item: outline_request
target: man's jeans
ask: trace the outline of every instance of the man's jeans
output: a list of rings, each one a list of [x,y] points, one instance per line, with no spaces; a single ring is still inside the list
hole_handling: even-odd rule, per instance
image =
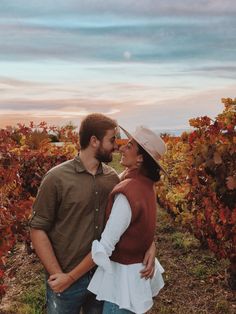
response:
[[[79,314],[82,308],[84,314],[102,314],[103,306],[103,302],[96,301],[95,295],[88,291],[87,288],[94,272],[89,272],[82,277],[62,293],[54,293],[51,289],[47,283],[47,314]]]
[[[133,314],[135,313],[128,310],[124,309],[119,309],[119,306],[113,303],[106,301],[104,303],[103,312],[101,313],[106,314]]]

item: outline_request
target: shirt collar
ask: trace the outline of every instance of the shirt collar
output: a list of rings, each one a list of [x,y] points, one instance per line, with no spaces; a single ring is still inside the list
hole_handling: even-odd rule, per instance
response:
[[[78,173],[87,172],[88,172],[81,160],[79,156],[79,155],[74,158],[75,162],[75,168]],[[100,163],[97,170],[96,175],[99,174],[106,174],[108,170],[106,165],[104,163]]]

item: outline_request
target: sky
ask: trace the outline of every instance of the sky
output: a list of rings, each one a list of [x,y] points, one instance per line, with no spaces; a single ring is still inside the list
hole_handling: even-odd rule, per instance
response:
[[[207,115],[213,118],[222,111],[221,97],[236,97],[236,2],[232,0],[139,0],[49,0],[45,1],[27,0],[0,0],[0,127],[22,123],[46,121],[50,124],[63,125],[71,122],[77,126],[85,115],[94,112],[99,112],[109,115],[130,130],[141,124],[160,132],[167,131],[177,133],[189,128],[188,119],[195,117]]]

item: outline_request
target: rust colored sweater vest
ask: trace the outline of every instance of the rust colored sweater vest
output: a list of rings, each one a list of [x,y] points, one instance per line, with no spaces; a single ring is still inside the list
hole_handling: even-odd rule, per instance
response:
[[[110,195],[106,212],[106,219],[108,219],[114,202],[114,198],[116,194],[121,193],[125,195],[129,202],[131,208],[132,214],[130,225],[121,237],[114,250],[111,259],[113,261],[128,265],[128,264],[139,263],[143,261],[145,253],[153,241],[155,232],[156,220],[156,195],[154,189],[154,182],[148,178],[138,173],[138,170],[127,171],[123,181],[116,185]]]

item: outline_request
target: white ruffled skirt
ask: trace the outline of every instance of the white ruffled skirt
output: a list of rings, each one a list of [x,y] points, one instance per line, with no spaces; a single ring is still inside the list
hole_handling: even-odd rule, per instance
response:
[[[102,300],[111,302],[116,304],[120,307],[131,311],[138,314],[147,312],[153,306],[153,297],[156,296],[164,285],[162,274],[164,270],[157,259],[155,261],[155,273],[152,279],[145,280],[147,279],[140,277],[140,272],[145,266],[141,263],[126,265],[121,264],[111,261],[107,255],[102,245],[98,241],[94,241],[92,248],[92,256],[94,261],[98,266],[98,267],[88,287],[89,290],[96,295],[97,300]]]

